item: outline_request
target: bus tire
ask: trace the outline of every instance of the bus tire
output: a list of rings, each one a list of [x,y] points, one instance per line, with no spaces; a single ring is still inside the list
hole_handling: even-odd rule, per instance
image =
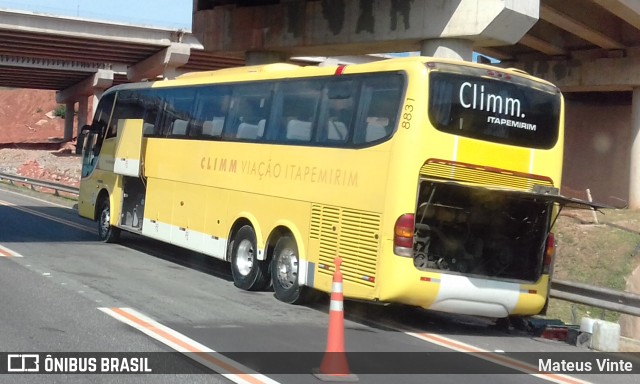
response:
[[[114,243],[118,241],[120,236],[120,229],[115,227],[110,224],[110,207],[109,198],[104,198],[101,203],[98,216],[98,233],[100,240],[106,243]]]
[[[251,226],[245,225],[238,230],[234,236],[231,245],[232,249],[230,261],[231,261],[231,267],[234,284],[238,288],[249,291],[264,290],[269,282],[268,269],[268,265],[265,261],[257,259],[257,244],[255,231]]]
[[[299,271],[299,256],[297,244],[293,238],[289,235],[284,235],[278,239],[275,247],[271,264],[271,272],[272,284],[276,298],[281,301],[292,304],[301,304],[307,301],[309,296],[310,288],[305,286],[300,286],[298,281]]]

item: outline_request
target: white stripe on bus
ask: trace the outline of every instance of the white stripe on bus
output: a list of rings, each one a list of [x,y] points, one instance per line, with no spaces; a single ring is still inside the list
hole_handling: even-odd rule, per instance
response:
[[[225,260],[226,256],[227,238],[214,237],[209,234],[204,233],[190,229],[182,229],[178,226],[173,225],[149,219],[144,217],[143,221],[142,234],[148,237],[177,245],[181,247],[205,254],[220,259]]]
[[[472,311],[477,315],[481,315],[489,317],[505,317],[509,315],[517,305],[520,294],[520,285],[516,283],[479,279],[458,275],[440,274],[440,285],[436,299],[429,309],[438,310],[446,312],[457,312],[462,313],[472,307]]]

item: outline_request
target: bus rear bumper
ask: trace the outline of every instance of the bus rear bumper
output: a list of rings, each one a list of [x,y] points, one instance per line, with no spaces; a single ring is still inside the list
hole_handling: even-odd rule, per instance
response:
[[[404,279],[395,279],[392,291],[382,289],[380,301],[400,302],[405,304],[418,306],[430,310],[460,314],[499,318],[511,315],[534,315],[540,313],[544,306],[547,297],[548,279],[546,275],[541,276],[537,282],[531,283],[525,283],[434,272],[420,271],[406,265]],[[407,262],[398,257],[400,264]],[[407,270],[411,271],[407,277]]]
[[[439,301],[426,308],[426,309],[459,314],[464,314],[496,318],[508,317],[509,311],[507,307],[500,303],[479,302],[460,299],[447,299],[445,300]]]
[[[435,300],[424,308],[447,312],[499,318],[515,314],[538,314],[544,305],[545,296],[534,289],[529,289],[520,283],[455,275],[441,274],[439,281],[440,286]]]

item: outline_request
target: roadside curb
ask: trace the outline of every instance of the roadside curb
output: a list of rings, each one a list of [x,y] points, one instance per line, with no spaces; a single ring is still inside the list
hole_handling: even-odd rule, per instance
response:
[[[626,337],[620,337],[620,351],[623,352],[640,352],[640,340],[630,338]]]

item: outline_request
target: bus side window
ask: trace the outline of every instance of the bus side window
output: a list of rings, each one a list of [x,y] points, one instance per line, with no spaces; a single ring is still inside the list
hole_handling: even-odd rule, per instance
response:
[[[224,126],[225,116],[213,116],[211,120],[208,120],[203,123],[203,131],[202,133],[204,137],[220,137]]]
[[[145,113],[144,98],[138,91],[130,90],[120,91],[117,96],[116,103],[111,120],[108,127],[106,138],[117,137],[119,134],[118,129],[119,121],[126,119],[142,119]]]
[[[357,91],[357,82],[353,80],[339,80],[328,83],[324,98],[325,118],[322,126],[324,129],[318,137],[318,141],[323,144],[336,145],[343,146],[350,138],[353,125],[355,106],[355,102]]]
[[[277,122],[278,136],[277,140],[290,142],[307,143],[311,142],[315,130],[319,104],[321,96],[322,84],[321,80],[311,80],[301,81],[298,80],[284,83],[281,88],[281,104],[279,110],[275,112],[276,115],[274,119]]]
[[[381,141],[386,138],[390,137],[394,130],[402,95],[402,79],[400,75],[394,74],[386,74],[370,78],[365,80],[361,94],[360,105],[354,138],[355,145],[366,143]]]
[[[152,136],[156,134],[156,122],[158,113],[157,109],[153,108],[156,106],[147,106],[147,109],[145,110],[145,114],[143,118],[143,136]]]
[[[163,91],[164,107],[162,112],[162,116],[159,120],[162,134],[168,136],[184,137],[189,134],[189,131],[193,122],[192,115],[193,103],[195,95],[195,89],[183,88],[177,88],[173,89],[167,89]]]
[[[255,141],[263,137],[267,121],[270,111],[270,104],[272,84],[258,84],[256,85],[240,85],[235,88],[232,106],[232,119],[225,125],[224,132],[224,136],[234,139]]]
[[[184,120],[179,118],[174,120],[171,124],[171,135],[174,136],[182,136],[187,134],[187,130],[189,122],[188,120]]]
[[[113,110],[115,93],[109,93],[101,98],[95,113],[92,125],[92,129],[94,132],[98,132],[98,139],[96,144],[94,147],[94,154],[97,156],[100,150],[102,142],[106,134],[105,130],[107,127]]]
[[[197,136],[205,138],[220,137],[223,129],[226,116],[228,112],[231,97],[229,87],[223,86],[208,86],[199,89],[196,96],[195,105],[195,110],[193,116],[193,126],[197,127],[197,131],[192,127],[190,131],[190,136]]]

